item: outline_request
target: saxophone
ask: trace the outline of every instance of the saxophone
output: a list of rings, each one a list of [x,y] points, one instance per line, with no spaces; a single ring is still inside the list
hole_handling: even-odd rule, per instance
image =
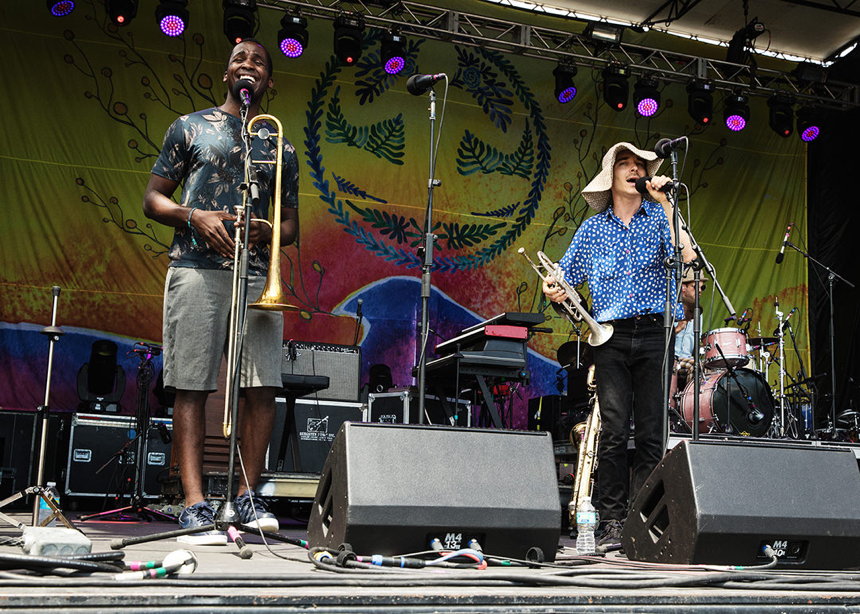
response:
[[[586,422],[579,423],[571,430],[570,437],[571,443],[579,448],[576,474],[571,499],[568,505],[569,520],[571,527],[575,526],[576,511],[584,499],[591,497],[593,488],[593,474],[597,466],[597,450],[601,428],[601,418],[594,376],[594,365],[590,365],[588,372],[587,381],[592,409]]]

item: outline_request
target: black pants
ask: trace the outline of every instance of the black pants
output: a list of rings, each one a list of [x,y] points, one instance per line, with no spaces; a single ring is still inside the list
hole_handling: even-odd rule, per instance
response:
[[[595,374],[602,421],[602,427],[598,449],[598,505],[601,521],[626,519],[628,503],[632,502],[646,479],[663,456],[665,413],[663,409],[662,376],[665,331],[662,314],[638,316],[613,322],[614,332],[610,340],[594,349]],[[628,471],[628,445],[631,417],[634,421],[635,443],[632,483]]]

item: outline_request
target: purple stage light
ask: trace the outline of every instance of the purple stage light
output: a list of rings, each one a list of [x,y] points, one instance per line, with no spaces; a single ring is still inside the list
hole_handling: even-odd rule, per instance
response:
[[[820,131],[818,126],[812,125],[802,131],[801,135],[801,139],[805,142],[810,142],[816,139],[819,135]]]
[[[289,58],[298,58],[303,54],[304,48],[302,44],[299,40],[292,38],[284,38],[281,42],[280,49],[285,56]]]
[[[71,0],[60,0],[53,3],[50,8],[52,15],[57,17],[61,17],[65,16],[69,14],[73,11],[75,7],[75,3]]]
[[[641,116],[646,117],[650,117],[654,115],[657,111],[659,106],[656,100],[652,98],[644,98],[638,103],[637,107],[637,111]]]
[[[405,66],[405,59],[400,56],[395,56],[385,61],[384,69],[387,74],[393,75],[397,74],[401,72]]]
[[[575,87],[571,86],[560,91],[558,95],[558,101],[563,104],[567,103],[571,101],[575,98],[577,92]]]
[[[175,37],[180,35],[184,32],[186,25],[183,19],[176,15],[167,15],[161,19],[159,23],[159,27],[164,34],[170,37]]]
[[[731,131],[738,132],[744,129],[746,124],[746,120],[742,116],[738,115],[731,115],[726,118],[726,125]]]

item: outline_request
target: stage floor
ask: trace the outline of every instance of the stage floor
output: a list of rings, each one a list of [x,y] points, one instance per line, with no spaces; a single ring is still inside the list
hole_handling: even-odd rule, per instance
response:
[[[9,611],[62,610],[66,612],[121,611],[221,611],[225,609],[333,612],[837,612],[860,611],[860,572],[777,571],[756,569],[676,568],[628,561],[621,553],[611,553],[608,557],[576,558],[572,541],[563,532],[556,563],[539,568],[492,566],[485,570],[429,569],[409,571],[387,568],[357,571],[317,569],[309,560],[307,549],[278,542],[267,547],[258,536],[245,536],[253,557],[242,560],[234,543],[224,546],[185,546],[172,538],[124,547],[125,561],[160,560],[176,549],[192,549],[199,563],[193,574],[146,580],[121,580],[104,571],[81,576],[29,574],[23,570],[21,547],[0,544],[0,608]],[[178,528],[176,524],[164,521],[128,522],[93,520],[79,523],[77,511],[67,516],[93,542],[93,552],[110,552],[112,540],[150,535]],[[304,540],[307,530],[303,524],[281,517],[282,534]],[[20,537],[22,530],[4,523],[0,530],[0,538]],[[29,526],[29,513],[6,513],[15,520]]]

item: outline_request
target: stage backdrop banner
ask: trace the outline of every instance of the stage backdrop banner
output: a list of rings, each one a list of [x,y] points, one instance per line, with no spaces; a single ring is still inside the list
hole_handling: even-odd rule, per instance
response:
[[[795,307],[796,349],[788,343],[788,372],[808,364],[806,262],[792,250],[778,266],[775,261],[787,223],[794,223],[792,241],[805,246],[806,187],[804,146],[798,138],[782,139],[768,127],[766,100],[752,98],[749,128],[736,135],[721,123],[721,96],[717,95],[714,125],[696,126],[686,112],[686,91],[678,84],[662,85],[663,107],[652,119],[638,117],[632,107],[618,113],[603,103],[599,73],[581,69],[576,79],[579,92],[572,104],[560,105],[553,95],[553,63],[437,41],[408,38],[405,71],[389,76],[379,66],[381,31],[368,27],[357,66],[343,67],[332,52],[332,22],[310,19],[310,45],[301,59],[287,60],[275,46],[281,13],[261,8],[259,38],[274,55],[274,84],[262,108],[279,118],[300,159],[300,240],[283,251],[281,273],[287,294],[300,311],[286,315],[285,339],[362,346],[363,382],[370,364],[389,364],[395,385],[411,384],[421,312],[419,252],[428,200],[429,95],[413,96],[404,88],[409,74],[431,70],[448,75],[437,84],[436,126],[440,131],[432,220],[436,241],[432,272],[431,347],[468,326],[502,312],[545,310],[537,277],[517,253],[519,246],[560,259],[577,228],[590,213],[579,192],[598,171],[603,152],[619,140],[650,150],[661,137],[689,136],[689,149],[680,152],[681,208],[737,313],[752,308],[751,336],[770,336],[776,325],[774,302],[786,313]],[[51,406],[72,411],[79,401],[74,381],[94,339],[109,338],[119,343],[118,360],[128,377],[123,411],[134,412],[136,360],[128,351],[136,340],[160,342],[163,284],[172,232],[142,216],[142,196],[166,129],[179,115],[219,105],[225,98],[224,69],[231,47],[223,33],[220,1],[192,2],[189,29],[175,40],[161,35],[151,17],[155,0],[141,0],[138,17],[121,29],[106,18],[102,1],[81,0],[70,17],[53,18],[40,2],[2,3],[7,81],[16,85],[0,98],[4,127],[0,141],[0,191],[5,213],[0,242],[3,270],[0,294],[0,406],[32,409],[43,403],[48,342],[38,331],[51,321],[51,286],[61,286],[57,324],[73,333],[60,340],[53,374]],[[551,334],[537,334],[530,342],[531,385],[513,388],[506,400],[508,425],[524,429],[526,399],[556,392],[556,348],[574,337],[570,323],[546,312]],[[711,285],[703,298],[706,330],[723,327],[728,312]],[[364,306],[358,332],[355,317],[359,298]],[[767,376],[772,384],[778,373],[772,365]]]

